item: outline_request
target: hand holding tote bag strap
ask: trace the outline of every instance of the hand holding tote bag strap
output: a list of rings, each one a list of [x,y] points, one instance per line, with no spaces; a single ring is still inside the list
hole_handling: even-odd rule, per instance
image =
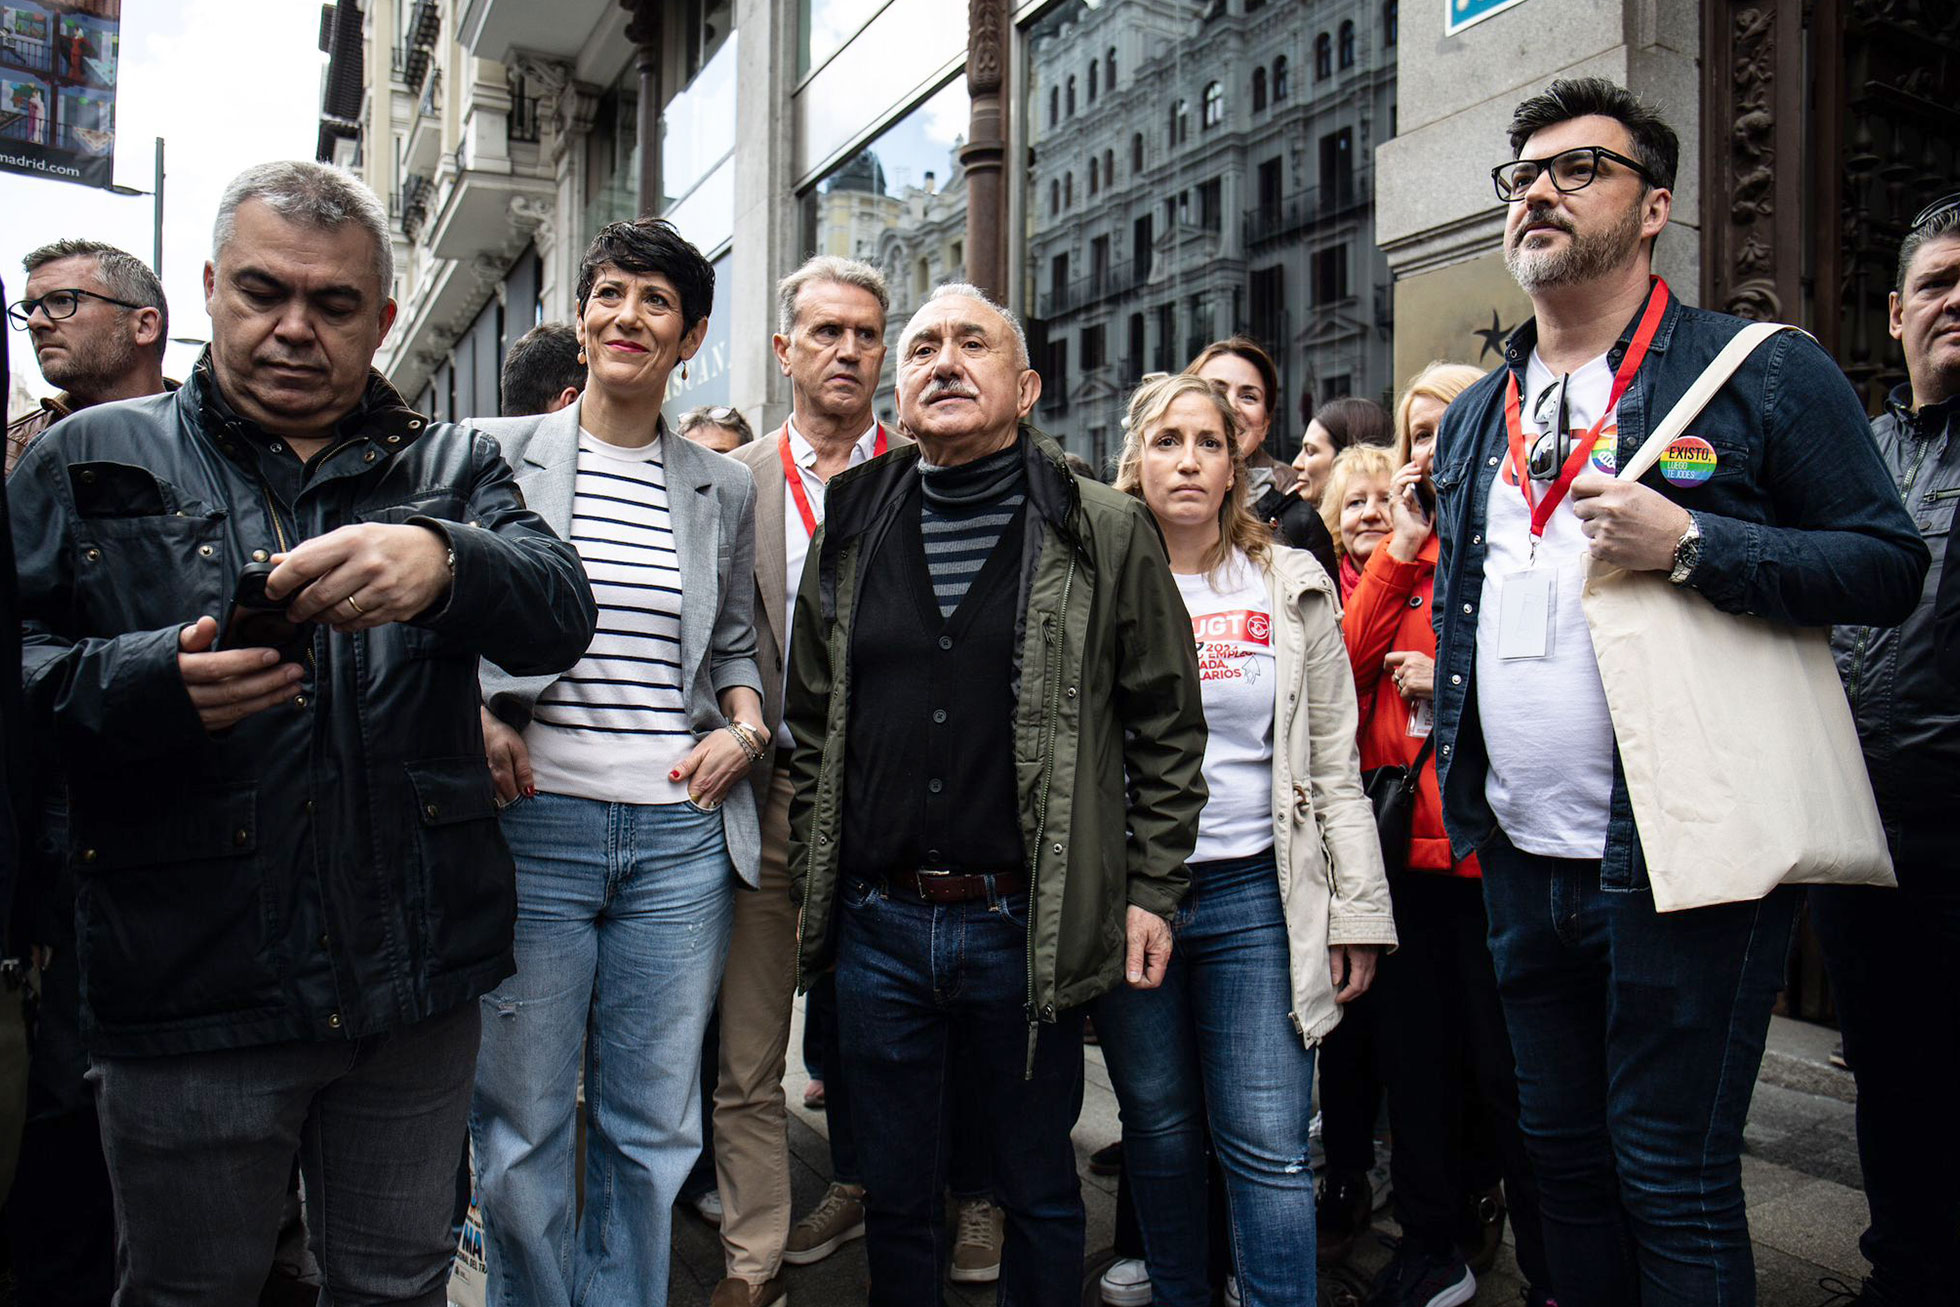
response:
[[[1693,588],[1672,585],[1660,572],[1630,573],[1589,560],[1582,597],[1657,909],[1662,912],[1761,898],[1781,883],[1894,885],[1891,862],[1851,713],[1828,647],[1828,631],[1721,612]],[[1751,352],[1787,325],[1755,322],[1730,341],[1617,477],[1630,482],[1645,474]]]
[[[1392,874],[1406,871],[1412,835],[1412,823],[1420,775],[1434,748],[1434,734],[1432,730],[1410,766],[1388,765],[1371,769],[1363,777],[1364,789],[1373,809],[1386,870]]]

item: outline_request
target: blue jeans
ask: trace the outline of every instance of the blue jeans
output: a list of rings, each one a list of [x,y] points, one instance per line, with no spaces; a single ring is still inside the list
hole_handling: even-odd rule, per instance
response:
[[[356,1040],[284,1043],[179,1055],[92,1059],[91,1070],[120,1238],[118,1303],[134,1307],[250,1307],[258,1301],[275,1257],[297,1155],[308,1195],[307,1225],[324,1284],[321,1301],[346,1306],[443,1307],[455,1245],[448,1220],[458,1137],[467,1109],[480,1020],[476,1004],[466,1003],[416,1024]]]
[[[1741,1181],[1741,1140],[1776,994],[1782,985],[1799,893],[1786,887],[1758,901],[1659,914],[1648,891],[1601,888],[1599,861],[1551,859],[1519,852],[1499,833],[1480,852],[1496,975],[1517,1061],[1521,1124],[1541,1195],[1543,1232],[1555,1296],[1577,1307],[1754,1307],[1756,1284]]]
[[[517,973],[482,1000],[483,1035],[472,1120],[490,1274],[488,1300],[497,1307],[539,1307],[667,1300],[672,1207],[701,1146],[699,1079],[703,1033],[718,991],[731,922],[734,875],[725,847],[722,816],[685,804],[635,806],[544,794],[507,808],[502,823],[518,867]],[[575,1120],[582,1051],[587,1112],[585,1208],[575,1227]]]
[[[985,1122],[953,1121],[952,1130],[985,1127],[991,1152],[994,1199],[1007,1214],[998,1299],[999,1307],[1074,1307],[1080,1300],[1084,1257],[1085,1217],[1070,1132],[1079,1113],[1083,1094],[1082,1015],[1077,1009],[1039,1027],[1029,1077],[1025,894],[960,903],[927,904],[891,896],[860,878],[846,877],[839,910],[836,985],[841,1052],[850,1080],[860,1166],[865,1187],[871,1307],[928,1307],[941,1302],[946,1265],[940,1232],[947,1175],[945,1114],[950,1076],[961,1070],[976,1079]],[[954,1054],[962,1040],[969,1056],[962,1063]]]
[[[1308,1164],[1314,1055],[1290,1020],[1293,1005],[1288,938],[1271,850],[1251,857],[1191,864],[1191,889],[1173,919],[1174,948],[1165,981],[1158,990],[1119,989],[1097,1001],[1094,1020],[1121,1111],[1125,1155],[1157,1307],[1202,1307],[1210,1302],[1204,1133],[1207,1122],[1224,1180],[1232,1249],[1244,1302],[1255,1307],[1314,1304],[1317,1290],[1314,1178]]]

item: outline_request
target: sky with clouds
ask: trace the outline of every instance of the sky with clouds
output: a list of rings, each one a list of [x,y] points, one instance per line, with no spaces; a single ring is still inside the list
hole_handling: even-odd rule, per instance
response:
[[[324,56],[318,51],[320,0],[126,0],[122,10],[115,182],[147,191],[153,187],[154,137],[166,138],[164,277],[173,337],[207,338],[201,277],[218,200],[226,181],[247,165],[274,159],[313,157]],[[0,267],[10,300],[19,298],[25,278],[20,261],[29,250],[63,236],[86,236],[115,244],[148,261],[153,249],[153,202],[71,184],[0,171]],[[10,327],[13,370],[36,395],[51,392],[35,368],[27,335]],[[198,345],[172,344],[166,358],[166,374],[181,378],[200,350]]]

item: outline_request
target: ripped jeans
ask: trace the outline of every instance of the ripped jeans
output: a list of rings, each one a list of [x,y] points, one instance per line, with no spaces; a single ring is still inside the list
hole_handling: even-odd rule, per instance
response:
[[[672,1204],[701,1147],[699,1077],[704,1029],[718,992],[731,925],[734,878],[719,814],[686,804],[630,805],[543,793],[505,808],[501,821],[517,864],[516,973],[484,997],[472,1125],[490,1274],[487,1297],[491,1307],[542,1307],[667,1301]],[[584,1209],[575,1202],[575,1149],[581,1064],[586,1109]]]
[[[1193,863],[1191,889],[1173,919],[1174,949],[1165,982],[1158,990],[1118,989],[1098,1000],[1092,1014],[1120,1107],[1126,1161],[1157,1307],[1201,1307],[1211,1301],[1206,1210],[1208,1171],[1202,1154],[1207,1122],[1225,1181],[1230,1234],[1243,1303],[1251,1307],[1313,1307],[1317,1290],[1313,1176],[1308,1163],[1314,1057],[1293,1025],[1288,938],[1271,850],[1252,857]]]

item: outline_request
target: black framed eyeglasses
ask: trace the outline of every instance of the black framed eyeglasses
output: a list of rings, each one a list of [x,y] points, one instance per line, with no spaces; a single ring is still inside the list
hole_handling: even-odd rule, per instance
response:
[[[80,288],[63,288],[50,291],[41,296],[17,301],[8,307],[8,316],[18,327],[27,328],[34,313],[38,308],[50,321],[59,321],[73,316],[84,296],[101,300],[132,310],[150,307],[124,301]]]
[[[1920,211],[1909,224],[1910,230],[1916,231],[1955,213],[1960,211],[1960,192],[1955,192],[1933,202]]]
[[[1608,160],[1628,169],[1652,185],[1659,184],[1650,172],[1638,161],[1604,147],[1586,146],[1568,150],[1545,159],[1517,159],[1493,168],[1491,174],[1498,199],[1506,204],[1522,200],[1540,176],[1549,172],[1554,188],[1561,193],[1571,193],[1584,189],[1601,175],[1601,160]]]

